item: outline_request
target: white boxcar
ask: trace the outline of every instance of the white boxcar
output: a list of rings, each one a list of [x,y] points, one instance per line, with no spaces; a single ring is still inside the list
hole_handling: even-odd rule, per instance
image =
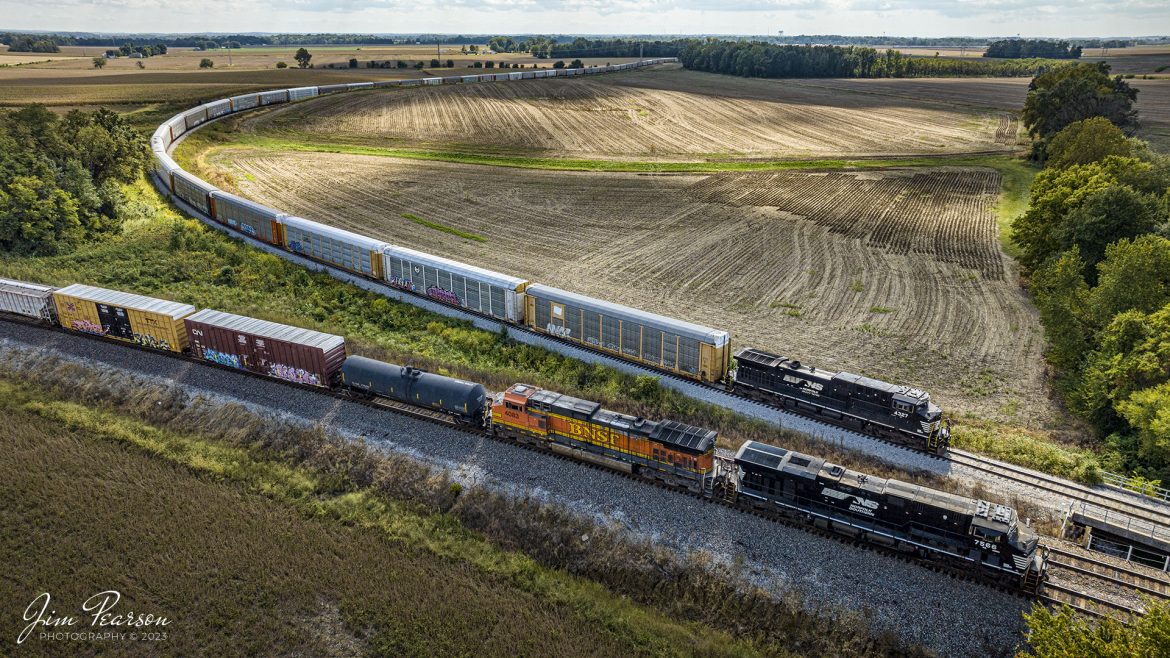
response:
[[[463,83],[475,83],[479,82],[479,75],[469,75],[467,76],[462,76]]]
[[[184,114],[180,114],[169,120],[166,125],[169,129],[170,140],[168,144],[168,148],[176,140],[185,133],[187,128]]]
[[[436,78],[426,78],[422,80],[425,85],[440,85],[442,82],[442,78]]]
[[[247,94],[229,98],[233,112],[237,112],[257,107],[259,104],[259,94]]]
[[[349,91],[364,89],[369,89],[374,87],[374,82],[358,82],[356,83],[349,83],[346,85]]]
[[[289,98],[289,90],[286,89],[278,90],[260,93],[260,104],[264,106],[288,102]]]
[[[208,116],[208,120],[214,119],[231,113],[232,111],[231,101],[228,99],[221,99],[223,100],[216,101],[206,104]]]
[[[393,286],[433,298],[446,303],[517,323],[523,320],[524,307],[522,295],[528,284],[527,280],[398,246],[388,245],[384,251],[385,280]]]
[[[382,279],[383,264],[382,253],[388,244],[368,237],[294,216],[285,216],[280,221],[284,229],[285,245],[289,250],[338,267],[374,278]]]
[[[508,80],[521,80],[524,74],[521,72],[511,72],[507,74]]]
[[[53,287],[13,280],[0,278],[0,311],[55,322],[55,308],[53,302]]]
[[[178,197],[204,214],[210,217],[212,213],[210,193],[217,189],[209,184],[181,169],[175,169],[171,174],[173,185],[172,191]]]
[[[294,101],[301,100],[318,96],[318,88],[314,86],[312,87],[305,87],[291,88],[288,90],[289,100]]]
[[[202,105],[184,113],[185,127],[188,130],[195,128],[208,120],[207,109],[207,105]]]
[[[708,382],[720,381],[726,375],[730,361],[729,336],[727,332],[538,284],[526,287],[526,325],[537,331],[587,345],[656,367]]]

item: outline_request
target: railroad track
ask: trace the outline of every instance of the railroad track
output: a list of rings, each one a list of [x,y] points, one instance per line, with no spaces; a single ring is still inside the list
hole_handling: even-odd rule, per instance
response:
[[[1109,618],[1126,623],[1135,612],[1133,609],[1101,597],[1097,595],[1048,581],[1042,587],[1039,599],[1050,605],[1066,605],[1079,613],[1098,618]]]
[[[1127,623],[1134,617],[1146,613],[1141,599],[1148,598],[1161,601],[1170,600],[1170,576],[1160,577],[1133,568],[1116,565],[1088,554],[1076,552],[1048,544],[1044,548],[1048,555],[1048,576],[1039,594],[1040,600],[1053,605],[1066,605],[1083,614],[1100,618],[1108,618]],[[1110,590],[1114,590],[1112,597],[1105,594]]]
[[[1055,567],[1081,575],[1098,579],[1124,589],[1132,589],[1146,596],[1161,600],[1170,600],[1170,575],[1161,578],[1130,567],[1117,565],[1055,546],[1047,546],[1050,568]]]
[[[1170,506],[1161,505],[1152,501],[1148,505],[1144,505],[1134,497],[1118,492],[1096,489],[1058,477],[1044,474],[1022,467],[998,461],[956,449],[950,449],[947,454],[951,462],[1042,490],[1064,496],[1076,501],[1083,501],[1114,512],[1158,526],[1170,528]]]

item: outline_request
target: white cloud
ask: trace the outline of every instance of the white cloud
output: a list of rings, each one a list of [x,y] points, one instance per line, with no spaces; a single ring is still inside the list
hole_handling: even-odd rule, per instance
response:
[[[392,33],[415,32],[457,33],[764,34],[786,33],[943,36],[948,35],[999,36],[1018,33],[1027,36],[1132,36],[1170,33],[1170,12],[1164,0],[747,0],[725,2],[718,0],[440,0],[431,3],[414,0],[206,0],[188,5],[167,0],[0,0],[0,28],[118,32],[339,32]]]

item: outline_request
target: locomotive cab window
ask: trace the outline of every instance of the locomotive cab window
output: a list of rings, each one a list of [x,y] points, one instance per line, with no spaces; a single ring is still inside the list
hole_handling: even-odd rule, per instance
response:
[[[896,409],[901,411],[908,412],[912,411],[912,407],[910,404],[900,401],[895,401],[894,405]]]

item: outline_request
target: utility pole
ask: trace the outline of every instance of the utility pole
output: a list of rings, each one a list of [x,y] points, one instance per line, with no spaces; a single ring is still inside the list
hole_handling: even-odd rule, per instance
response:
[[[441,52],[440,48],[441,40],[437,40],[436,45],[436,57],[437,59],[441,59]]]
[[[644,46],[644,42],[643,41],[640,45],[639,62],[643,59]]]

